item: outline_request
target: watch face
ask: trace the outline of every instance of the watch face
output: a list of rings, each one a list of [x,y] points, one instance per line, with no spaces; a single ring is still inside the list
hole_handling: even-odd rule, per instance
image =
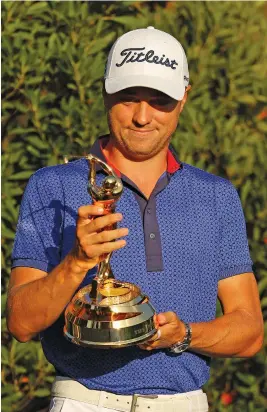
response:
[[[170,350],[171,352],[176,353],[181,353],[187,349],[189,345],[185,343],[181,343],[183,344],[180,344],[176,346],[171,347]]]

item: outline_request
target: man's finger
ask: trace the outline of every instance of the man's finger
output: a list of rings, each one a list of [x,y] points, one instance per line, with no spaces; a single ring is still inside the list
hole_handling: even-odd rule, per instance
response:
[[[89,234],[101,231],[101,230],[110,226],[111,227],[114,225],[118,222],[122,220],[122,215],[119,213],[114,213],[103,216],[100,216],[99,218],[86,222],[85,219],[79,217],[77,223],[77,235],[80,237],[86,235],[84,234]],[[86,224],[83,224],[82,219],[83,219]]]
[[[130,231],[126,228],[119,228],[121,229],[109,230],[105,230],[99,233],[93,234],[94,235],[89,235],[89,237],[91,244],[96,244],[103,243],[107,242],[112,241],[121,237],[126,236],[129,232]]]
[[[156,348],[155,345],[155,344],[161,337],[161,332],[162,331],[158,330],[157,331],[150,339],[146,341],[141,344],[137,345],[139,346],[139,348],[146,350],[151,350]]]
[[[89,219],[91,215],[92,216],[96,216],[103,215],[104,211],[104,209],[102,206],[98,205],[85,205],[78,208],[78,217],[85,219]]]
[[[114,251],[122,248],[126,246],[126,241],[124,240],[116,240],[118,241],[104,243],[102,244],[89,245],[83,248],[84,253],[86,254],[89,259],[99,257],[106,254],[110,253]]]
[[[161,335],[161,331],[159,328],[156,333],[147,341],[145,343],[149,345],[156,341],[160,339]]]
[[[148,350],[149,351],[153,349],[152,347],[147,344],[143,343],[144,344],[140,344],[136,345],[141,349],[144,350]]]

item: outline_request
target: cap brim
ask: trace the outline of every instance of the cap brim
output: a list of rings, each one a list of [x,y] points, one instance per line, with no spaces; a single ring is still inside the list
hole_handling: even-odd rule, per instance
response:
[[[147,75],[140,75],[123,76],[119,78],[109,78],[105,79],[105,89],[108,94],[113,94],[130,87],[146,87],[154,89],[164,93],[176,100],[182,100],[184,96],[185,92],[185,86],[183,82],[177,82],[165,81],[161,78],[155,76]]]

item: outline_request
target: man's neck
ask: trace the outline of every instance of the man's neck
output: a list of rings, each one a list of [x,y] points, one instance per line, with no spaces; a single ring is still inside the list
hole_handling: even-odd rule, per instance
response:
[[[133,181],[144,195],[148,198],[152,192],[160,176],[166,171],[167,167],[167,154],[168,148],[163,150],[155,156],[151,158],[140,161],[135,161],[127,158],[109,141],[105,147],[103,148],[103,152],[107,160],[112,164],[123,174]]]

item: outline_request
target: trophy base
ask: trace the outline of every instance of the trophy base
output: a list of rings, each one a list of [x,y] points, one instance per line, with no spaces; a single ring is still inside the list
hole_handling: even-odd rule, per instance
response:
[[[64,335],[67,340],[80,346],[93,348],[98,349],[115,349],[122,348],[135,345],[140,344],[146,341],[150,338],[151,338],[156,334],[157,330],[153,329],[152,331],[141,337],[137,338],[129,339],[125,341],[111,342],[101,342],[85,341],[75,338],[77,337],[72,336],[66,331],[64,331]]]
[[[155,310],[149,301],[148,297],[143,295],[138,287],[132,284],[109,279],[105,287],[97,298],[91,296],[92,289],[92,285],[86,287],[80,290],[74,297],[66,309],[65,314],[65,320],[64,335],[68,341],[81,346],[101,349],[114,348],[120,348],[129,346],[144,342],[153,336],[157,331],[155,327],[153,318],[155,314]],[[112,294],[116,292],[116,297]]]

